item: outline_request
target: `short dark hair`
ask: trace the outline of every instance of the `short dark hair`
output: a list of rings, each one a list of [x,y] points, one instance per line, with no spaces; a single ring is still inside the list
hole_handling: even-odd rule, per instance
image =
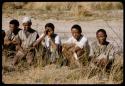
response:
[[[106,36],[107,38],[107,34],[105,30],[103,29],[99,29],[98,31],[97,29],[96,35],[100,32],[104,33]]]
[[[76,24],[72,26],[71,31],[73,28],[77,29],[81,34],[82,32],[82,30],[80,26]]]
[[[47,23],[45,26],[45,28],[48,27],[52,28],[53,32],[55,27],[52,23]]]
[[[12,20],[8,23],[10,24],[14,24],[15,26],[19,26],[19,21],[15,19]]]

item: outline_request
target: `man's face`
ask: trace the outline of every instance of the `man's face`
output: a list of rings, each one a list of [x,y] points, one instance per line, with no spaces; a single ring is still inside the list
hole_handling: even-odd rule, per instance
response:
[[[24,30],[27,30],[31,28],[31,23],[23,23]]]
[[[53,29],[50,27],[46,27],[45,29],[47,30],[47,34],[48,36],[52,36],[54,33]]]
[[[18,27],[13,24],[9,24],[9,27],[12,32]]]
[[[100,44],[104,44],[106,41],[106,34],[105,34],[102,32],[98,32],[96,36]]]
[[[80,38],[81,34],[82,33],[78,32],[80,31],[74,28],[72,28],[71,31],[73,37],[78,40]]]

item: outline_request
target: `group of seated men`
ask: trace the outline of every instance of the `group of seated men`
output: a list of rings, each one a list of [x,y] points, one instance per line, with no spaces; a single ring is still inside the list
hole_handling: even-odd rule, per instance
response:
[[[12,58],[12,65],[15,66],[22,58],[26,58],[28,64],[31,65],[34,60],[35,56],[37,53],[35,49],[40,45],[42,44],[43,47],[39,47],[40,48],[43,48],[43,52],[39,52],[41,53],[45,53],[42,57],[43,59],[43,56],[45,60],[50,63],[55,63],[61,58],[60,64],[64,65],[63,64],[65,63],[70,66],[74,65],[74,64],[78,66],[85,65],[89,62],[87,61],[91,61],[95,64],[100,66],[104,66],[108,64],[108,63],[112,63],[114,59],[114,55],[115,51],[114,52],[114,47],[111,43],[106,40],[107,36],[106,30],[102,29],[97,30],[96,35],[97,40],[91,43],[91,46],[87,38],[82,33],[82,28],[78,25],[76,24],[71,27],[71,32],[72,36],[66,41],[63,44],[61,41],[61,37],[60,39],[59,35],[54,32],[55,28],[54,24],[50,23],[45,24],[45,28],[44,33],[43,33],[39,36],[38,32],[31,27],[32,23],[31,18],[29,17],[24,17],[23,21],[22,22],[23,27],[21,30],[19,27],[19,21],[15,19],[11,20],[9,23],[9,27],[10,29],[6,32],[2,31],[3,40],[2,45],[3,52],[4,50],[7,52],[6,54],[8,58]]]

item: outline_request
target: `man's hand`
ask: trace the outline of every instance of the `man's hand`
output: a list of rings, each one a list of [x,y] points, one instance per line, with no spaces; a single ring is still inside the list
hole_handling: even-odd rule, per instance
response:
[[[4,41],[5,45],[9,46],[7,45],[9,45],[13,42],[10,41],[6,41],[5,43]]]
[[[84,51],[85,50],[79,49],[81,50],[76,51],[76,53],[78,57],[82,55],[83,55]]]
[[[48,32],[48,29],[45,29],[44,34],[46,36]]]
[[[8,46],[11,44],[17,44],[17,42],[15,41],[6,41],[4,44]]]
[[[101,66],[105,66],[108,62],[109,61],[105,58],[101,58],[103,59],[100,59],[100,62]]]
[[[18,45],[18,42],[14,40],[12,40],[11,43],[16,45],[17,43]]]
[[[41,41],[38,40],[33,43],[33,47],[36,47],[39,43]]]
[[[93,59],[93,61],[97,66],[100,62],[100,60],[98,59]]]
[[[101,58],[103,59],[94,59],[94,63],[99,66],[104,67],[108,62],[106,58]]]
[[[47,34],[44,34],[42,35],[32,44],[34,48],[35,47],[38,46],[43,39],[44,41],[44,39],[46,35]]]

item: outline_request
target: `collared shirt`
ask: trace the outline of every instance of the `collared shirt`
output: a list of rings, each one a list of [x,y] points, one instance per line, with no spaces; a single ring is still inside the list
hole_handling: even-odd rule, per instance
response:
[[[53,36],[51,39],[46,35],[42,42],[42,45],[47,48],[50,49],[51,53],[54,49],[54,47],[53,49],[52,44],[50,40],[51,40],[56,44],[60,46],[61,46],[61,40],[58,34],[54,34],[54,38]],[[40,36],[36,41],[42,40],[41,39],[44,35],[44,33],[40,35]]]
[[[51,39],[53,40],[55,44],[61,45],[61,40],[59,36],[60,35],[54,34],[56,36]],[[45,45],[46,47],[50,47],[51,45],[50,39],[47,35],[45,38]]]
[[[46,47],[50,47],[51,46],[50,42],[50,38],[47,36],[45,36],[44,40],[44,44],[42,41],[42,44]],[[61,40],[59,36],[60,35],[54,34],[56,36],[51,39],[53,40],[55,44],[61,45]],[[39,41],[44,35],[45,34],[41,34],[40,37],[35,41]]]
[[[100,45],[98,41],[96,41],[91,44],[90,52],[90,56],[94,56],[96,58],[101,59],[102,57],[107,58],[111,61],[112,60],[114,59],[114,55],[115,51],[114,50],[114,46],[110,43],[108,42],[104,45]]]

